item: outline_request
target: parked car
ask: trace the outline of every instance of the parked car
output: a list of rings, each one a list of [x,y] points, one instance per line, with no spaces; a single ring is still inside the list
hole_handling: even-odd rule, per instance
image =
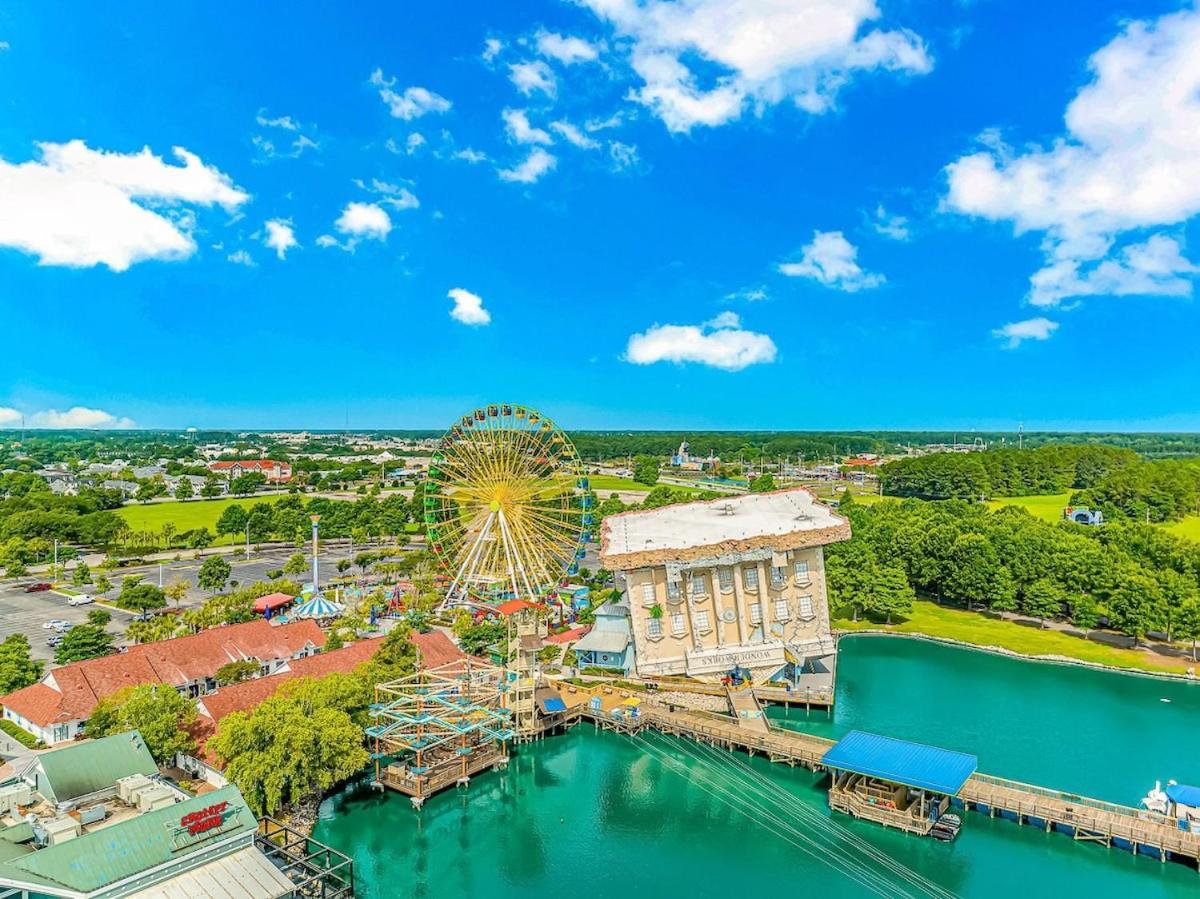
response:
[[[80,594],[69,597],[68,602],[69,606],[79,606],[93,603],[96,600],[91,595],[85,594]]]
[[[63,633],[56,632],[47,637],[47,645],[52,648],[56,647],[63,641]]]
[[[68,629],[73,626],[71,622],[61,619],[53,619],[43,623],[42,627],[45,629],[52,629],[58,631],[63,631]]]
[[[28,584],[24,589],[24,593],[35,593],[48,591],[52,589],[52,584],[44,582]]]

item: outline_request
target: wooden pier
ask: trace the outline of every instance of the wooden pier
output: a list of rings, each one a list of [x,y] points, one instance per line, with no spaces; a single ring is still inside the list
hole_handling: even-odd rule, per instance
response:
[[[951,801],[968,809],[1071,836],[1077,841],[1095,842],[1160,859],[1200,864],[1200,835],[1179,829],[1175,819],[1152,812],[976,772]],[[822,758],[835,741],[794,731],[744,727],[732,718],[709,712],[670,709],[644,698],[636,716],[622,715],[614,717],[610,709],[591,709],[586,701],[569,708],[568,716],[594,721],[597,726],[632,735],[646,728],[725,749],[763,755],[772,762],[804,767],[816,771],[824,770]]]

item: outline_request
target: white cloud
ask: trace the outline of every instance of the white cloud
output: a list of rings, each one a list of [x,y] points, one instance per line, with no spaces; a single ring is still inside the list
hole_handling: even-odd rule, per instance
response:
[[[252,136],[251,141],[261,156],[266,160],[280,158],[297,158],[307,150],[319,150],[320,146],[316,140],[303,133],[304,127],[301,122],[290,116],[269,117],[265,109],[260,109],[256,116],[256,123],[262,128],[282,130],[291,134],[281,136],[288,141],[283,148],[273,138],[260,134]]]
[[[265,222],[266,235],[263,241],[267,246],[275,251],[278,259],[283,260],[290,249],[298,246],[292,222],[290,219],[274,219]]]
[[[828,232],[815,231],[813,241],[802,248],[800,261],[780,264],[778,268],[779,272],[790,277],[803,277],[815,280],[829,287],[848,292],[876,287],[886,282],[883,275],[864,271],[857,262],[857,250],[840,231]]]
[[[911,235],[907,218],[896,214],[889,213],[883,205],[878,205],[871,221],[872,228],[878,233],[893,240],[902,241],[908,240]]]
[[[10,50],[11,46],[10,42],[4,40],[0,40],[0,52],[5,52]]]
[[[263,127],[273,127],[280,128],[291,131],[296,131],[300,130],[300,123],[288,115],[272,118],[267,116],[265,109],[260,109],[256,116],[256,122]]]
[[[564,65],[569,65],[597,60],[602,44],[598,46],[578,37],[543,31],[538,32],[536,36],[537,51],[542,55],[556,60]]]
[[[127,429],[135,426],[134,422],[128,418],[115,416],[106,411],[79,406],[75,406],[65,411],[50,409],[34,413],[28,419],[30,426],[34,428],[61,429],[101,429],[118,428]]]
[[[499,177],[506,181],[521,183],[534,183],[556,166],[557,162],[556,157],[539,147],[535,147],[524,161],[512,168],[498,170]]]
[[[1022,321],[1009,323],[992,331],[994,337],[1006,340],[1005,349],[1016,349],[1024,340],[1032,340],[1043,341],[1049,339],[1059,326],[1058,323],[1042,317]]]
[[[612,141],[609,145],[609,155],[612,161],[614,170],[620,171],[637,165],[639,161],[639,154],[636,146],[618,141]]]
[[[504,48],[503,42],[494,38],[487,38],[484,43],[484,50],[482,54],[482,59],[486,62],[490,62],[494,60]]]
[[[549,145],[553,143],[552,137],[545,130],[531,126],[525,110],[506,108],[501,113],[509,140],[519,144],[538,144]]]
[[[0,407],[0,427],[18,423],[22,420],[22,415],[19,410],[9,407]]]
[[[881,16],[875,0],[689,0],[685,3],[662,0],[580,0],[598,16],[610,22],[618,34],[631,40],[630,64],[643,83],[631,96],[654,111],[672,131],[685,132],[697,125],[716,126],[737,119],[748,106],[758,111],[790,98],[801,110],[818,115],[833,107],[839,90],[861,71],[882,70],[921,74],[931,71],[932,63],[921,38],[910,30],[866,30],[867,25]],[[696,63],[720,69],[707,88],[701,82]]]
[[[1049,146],[1014,150],[992,133],[984,135],[985,148],[957,159],[947,167],[948,185],[945,208],[995,221],[1011,221],[1016,233],[1041,232],[1044,267],[1031,277],[1030,303],[1052,307],[1068,297],[1101,293],[1189,294],[1196,267],[1181,255],[1179,241],[1160,232],[1146,238],[1147,231],[1180,225],[1200,213],[1200,153],[1196,152],[1200,123],[1200,11],[1190,9],[1147,21],[1133,21],[1088,60],[1093,79],[1079,91],[1065,110],[1066,132]]]
[[[664,361],[679,363],[694,362],[729,371],[738,371],[751,365],[774,362],[777,347],[768,335],[741,329],[740,317],[731,312],[724,312],[712,320],[698,325],[655,325],[643,332],[630,335],[624,359],[634,364],[646,365]]]
[[[317,238],[316,244],[321,247],[338,247],[352,251],[362,239],[373,239],[385,241],[392,228],[392,222],[386,211],[376,203],[349,202],[333,225],[336,230],[347,237],[346,241],[343,245],[330,235],[323,235]]]
[[[252,256],[244,249],[238,249],[226,257],[232,263],[249,267],[254,267],[256,264]]]
[[[510,79],[523,96],[529,96],[537,91],[551,98],[555,97],[557,90],[557,80],[553,72],[546,63],[540,60],[509,64]]]
[[[473,165],[487,160],[487,155],[481,151],[475,150],[469,147],[454,152],[454,158],[463,160]]]
[[[420,208],[419,198],[405,186],[382,181],[378,179],[372,179],[369,184],[357,179],[354,183],[359,187],[381,197],[379,202],[396,210],[401,211]]]
[[[589,136],[576,126],[565,120],[561,120],[551,123],[550,128],[563,137],[566,141],[575,146],[584,149],[595,149],[600,147],[600,143]]]
[[[489,324],[491,320],[490,314],[483,306],[483,302],[481,297],[462,288],[454,288],[449,290],[447,295],[453,302],[453,307],[449,313],[452,318],[464,324],[472,326],[481,326]]]
[[[89,149],[81,139],[62,144],[38,143],[41,159],[14,165],[0,158],[0,244],[38,256],[41,264],[86,267],[104,264],[114,271],[123,271],[136,262],[152,259],[175,260],[188,257],[197,249],[191,235],[195,215],[182,204],[207,207],[218,205],[232,213],[250,197],[234,185],[229,177],[180,146],[172,152],[183,165],[169,165],[148,149],[127,154]]]
[[[370,83],[380,88],[379,93],[382,100],[388,105],[390,113],[393,117],[408,121],[430,114],[441,114],[449,111],[452,105],[448,99],[425,88],[416,86],[408,87],[402,92],[397,92],[394,88],[397,79],[385,79],[381,69],[376,68],[370,78]]]
[[[407,155],[412,155],[427,143],[426,138],[421,133],[415,132],[410,134],[406,140],[405,147]]]
[[[743,288],[725,295],[724,299],[731,301],[738,300],[742,300],[750,302],[755,302],[767,299],[769,295],[767,289],[763,286],[753,288]]]

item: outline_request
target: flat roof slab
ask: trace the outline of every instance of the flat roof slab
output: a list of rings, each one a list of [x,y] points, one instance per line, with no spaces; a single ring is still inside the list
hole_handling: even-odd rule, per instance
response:
[[[850,539],[850,522],[815,499],[807,489],[791,488],[772,492],[719,498],[714,500],[677,504],[650,510],[638,510],[607,516],[602,525],[600,556],[602,564],[610,570],[627,570],[732,553],[766,549],[777,551],[808,548]]]

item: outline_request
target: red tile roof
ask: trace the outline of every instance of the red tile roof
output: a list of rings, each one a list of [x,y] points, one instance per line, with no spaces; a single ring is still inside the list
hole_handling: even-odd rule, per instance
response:
[[[558,644],[563,644],[573,642],[579,639],[588,633],[591,629],[591,625],[584,625],[556,634],[550,635],[545,638],[545,643]]]
[[[219,461],[209,463],[210,470],[228,470],[236,466],[248,470],[253,470],[267,468],[273,468],[278,465],[283,470],[290,470],[290,463],[264,459],[251,460],[245,459],[241,460]]]
[[[453,661],[457,661],[468,658],[457,645],[456,646],[444,632],[435,630],[427,633],[412,633],[411,640],[418,650],[419,655],[418,664],[420,668],[435,668]]]
[[[504,602],[495,607],[495,610],[502,615],[511,615],[515,613],[526,609],[535,608],[535,604],[525,600],[517,599]]]
[[[215,628],[169,640],[132,646],[122,653],[74,663],[49,671],[39,683],[0,697],[0,704],[39,726],[87,718],[100,700],[126,687],[149,683],[162,683],[180,687],[213,676],[222,665],[242,659],[272,660],[290,658],[310,646],[321,648],[325,642],[325,635],[313,621],[303,621],[277,626],[260,619],[246,623]]]
[[[277,592],[259,597],[255,600],[253,608],[256,613],[260,614],[265,613],[268,609],[273,610],[280,608],[294,601],[296,597]]]

